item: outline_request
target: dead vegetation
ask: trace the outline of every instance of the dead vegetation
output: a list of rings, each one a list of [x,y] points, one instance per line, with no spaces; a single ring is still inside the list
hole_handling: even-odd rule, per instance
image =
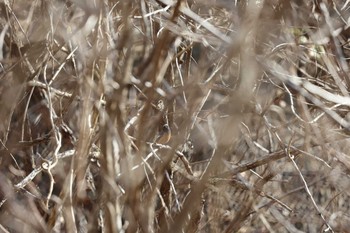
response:
[[[73,0],[63,1],[43,0],[27,1],[1,0],[0,5],[0,199],[0,228],[2,232],[349,232],[350,159],[348,138],[350,126],[349,27],[350,1],[323,0],[315,1],[261,1],[191,0],[87,1]]]

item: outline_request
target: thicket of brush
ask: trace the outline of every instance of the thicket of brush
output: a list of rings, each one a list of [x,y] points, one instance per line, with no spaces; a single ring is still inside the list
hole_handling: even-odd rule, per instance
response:
[[[328,232],[350,232],[349,199],[350,182],[349,171],[350,167],[349,142],[350,118],[349,109],[350,1],[322,0],[315,1],[285,0],[261,1],[192,0],[84,1],[77,0],[53,1],[1,0],[0,5],[0,224],[1,232]],[[158,139],[170,131],[172,137]]]

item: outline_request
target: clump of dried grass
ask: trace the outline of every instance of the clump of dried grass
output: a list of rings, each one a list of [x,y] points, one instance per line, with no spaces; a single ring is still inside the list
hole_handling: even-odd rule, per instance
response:
[[[1,198],[0,227],[5,232],[243,232],[293,232],[348,231],[348,220],[349,158],[347,154],[349,122],[349,55],[348,36],[349,3],[340,1],[232,1],[181,1],[159,0],[86,2],[78,1],[5,1],[0,3],[0,58],[1,62],[0,95],[1,170],[0,175]],[[158,141],[159,136],[171,129],[171,140]]]

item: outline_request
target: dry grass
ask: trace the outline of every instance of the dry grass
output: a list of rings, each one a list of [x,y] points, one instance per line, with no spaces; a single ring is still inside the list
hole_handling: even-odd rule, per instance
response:
[[[350,182],[349,173],[350,166],[349,145],[350,116],[349,37],[350,1],[295,1],[275,0],[271,1],[181,0],[100,1],[4,0],[0,2],[0,191],[0,232],[350,232],[349,199]],[[163,137],[171,131],[171,138]]]

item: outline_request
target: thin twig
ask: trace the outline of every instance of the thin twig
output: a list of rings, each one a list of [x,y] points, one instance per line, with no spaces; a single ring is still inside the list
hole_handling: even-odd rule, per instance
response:
[[[305,190],[310,198],[314,207],[319,214],[322,219],[327,227],[327,230],[334,232],[332,228],[329,224],[327,220],[325,218],[317,204],[313,197],[313,196],[303,175],[295,161],[295,157],[290,152],[290,144],[285,150],[285,152],[288,156],[292,162],[299,175],[299,176],[302,181],[304,185]],[[290,141],[291,144],[292,140],[292,138]]]

